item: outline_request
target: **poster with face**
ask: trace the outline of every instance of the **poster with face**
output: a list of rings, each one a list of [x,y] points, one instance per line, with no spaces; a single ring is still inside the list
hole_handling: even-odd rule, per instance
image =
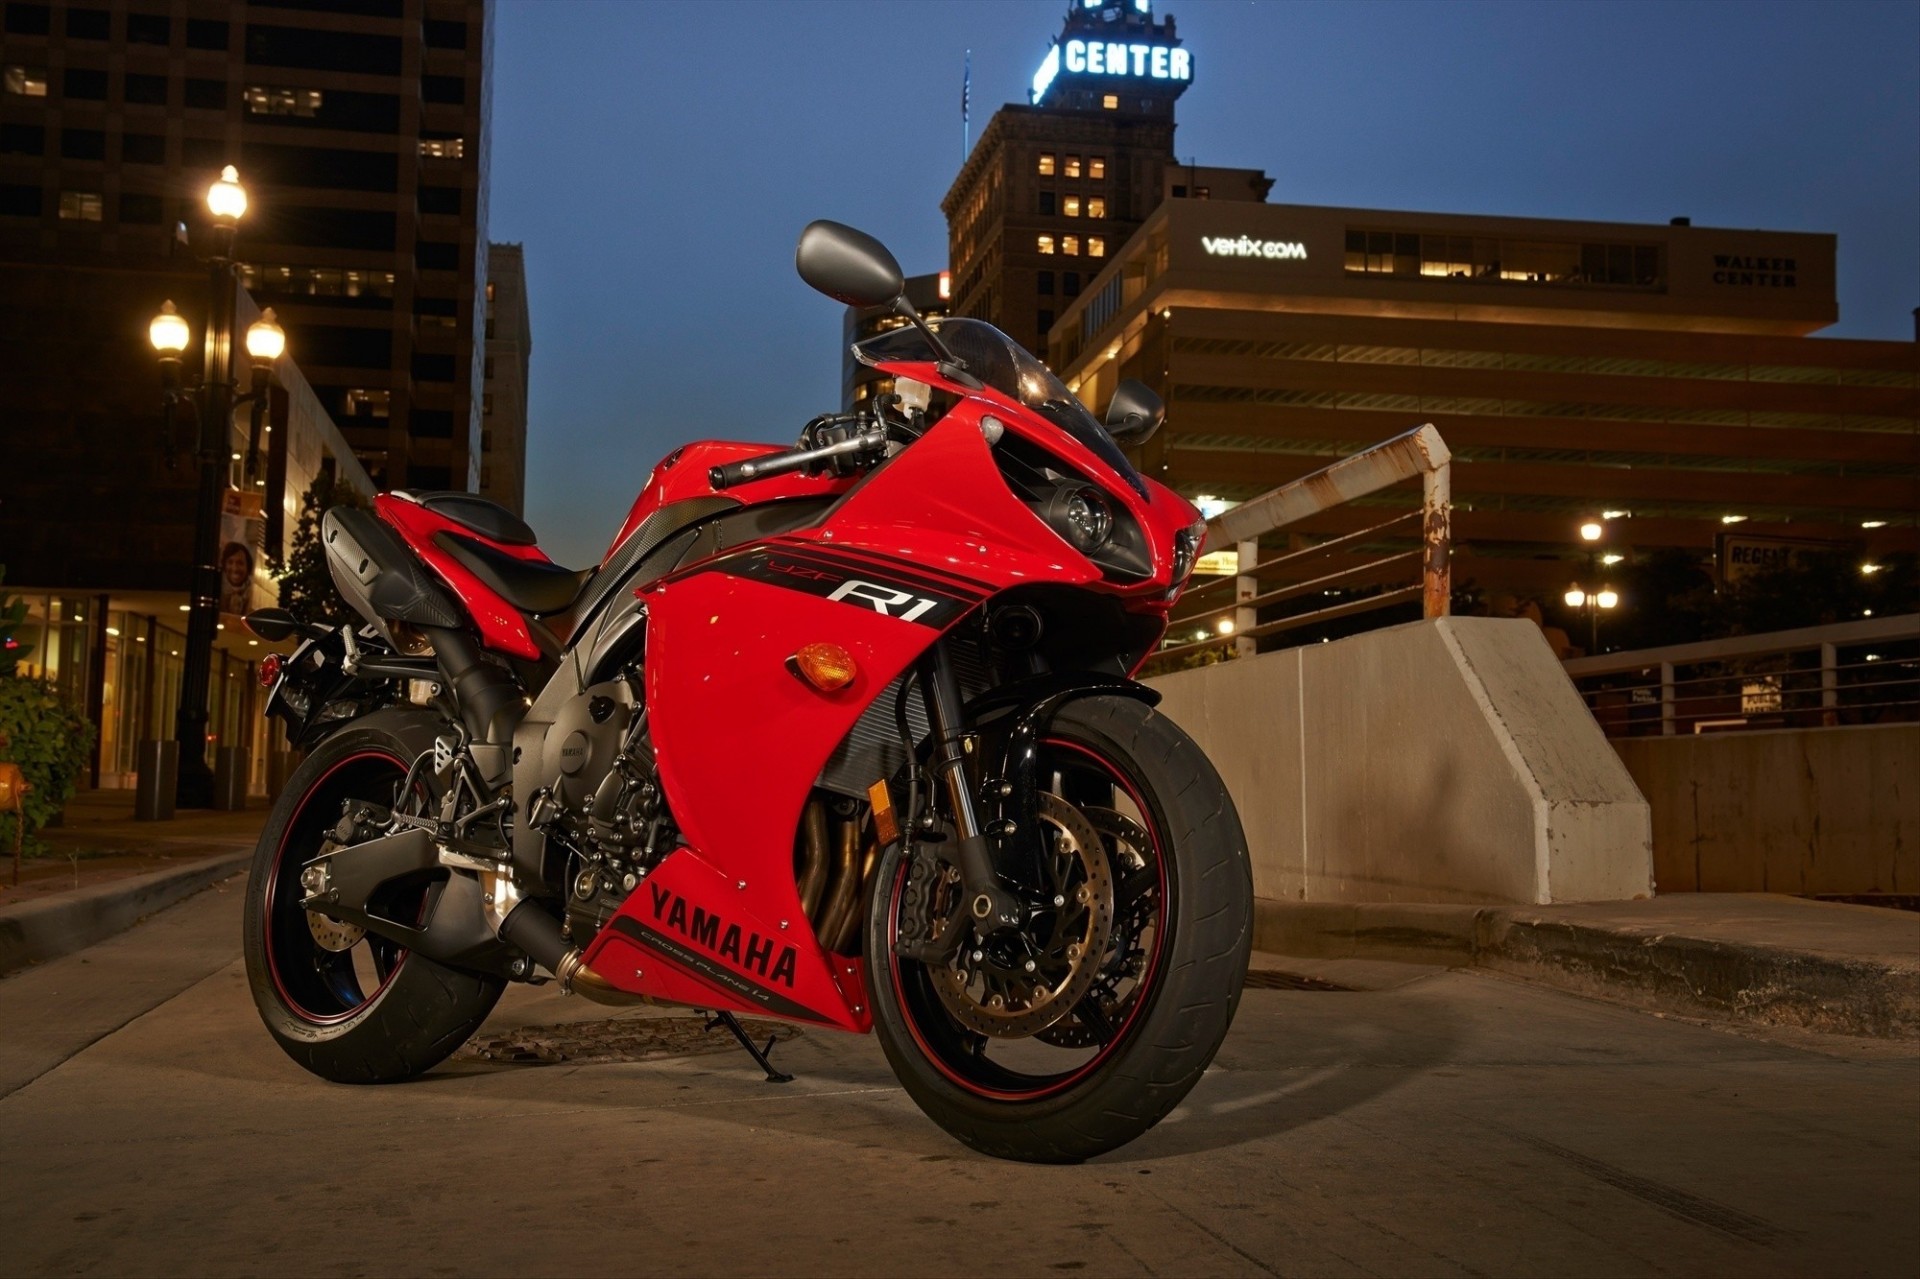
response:
[[[217,564],[219,575],[219,611],[230,625],[253,610],[260,601],[255,579],[263,573],[264,519],[261,494],[230,490],[224,495],[221,522],[221,542]]]

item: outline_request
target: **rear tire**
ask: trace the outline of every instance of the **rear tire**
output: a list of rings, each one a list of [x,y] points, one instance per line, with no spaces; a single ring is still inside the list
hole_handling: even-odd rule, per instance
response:
[[[897,844],[878,866],[865,940],[876,1031],[895,1073],[923,1112],[960,1141],[988,1155],[1031,1162],[1072,1163],[1114,1150],[1151,1128],[1183,1099],[1213,1059],[1237,1009],[1251,948],[1252,884],[1244,834],[1228,791],[1200,748],[1171,721],[1133,699],[1099,695],[1070,702],[1057,713],[1042,742],[1042,788],[1056,775],[1073,803],[1093,810],[1117,883],[1138,882],[1153,866],[1112,835],[1122,827],[1150,846],[1159,868],[1157,897],[1135,892],[1131,925],[1118,924],[1102,971],[1115,976],[1076,1005],[1070,1017],[1028,1039],[994,1039],[968,1030],[944,1007],[934,982],[954,975],[894,954],[907,863]],[[1102,789],[1132,816],[1098,809]],[[1129,945],[1141,972],[1127,978]],[[1122,899],[1116,917],[1130,913]]]
[[[342,800],[352,798],[392,806],[413,762],[432,747],[439,721],[425,713],[386,711],[373,714],[327,738],[295,771],[270,815],[254,856],[247,892],[244,947],[251,993],[267,1030],[287,1054],[312,1073],[339,1083],[385,1083],[413,1077],[436,1065],[464,1042],[485,1020],[506,984],[501,978],[449,968],[368,934],[348,951],[334,951],[318,943],[300,906],[300,866],[317,854],[327,831],[339,820]],[[426,783],[415,783],[415,795],[424,795]]]

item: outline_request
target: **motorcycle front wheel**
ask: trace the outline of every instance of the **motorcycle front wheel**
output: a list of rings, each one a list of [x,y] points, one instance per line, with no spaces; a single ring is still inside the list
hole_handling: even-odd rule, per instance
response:
[[[1031,1162],[1072,1163],[1111,1151],[1149,1130],[1184,1098],[1213,1059],[1236,1011],[1251,949],[1252,885],[1244,833],[1225,786],[1199,747],[1170,720],[1132,698],[1088,697],[1059,710],[1040,745],[1041,811],[1027,816],[1042,828],[1046,865],[1033,872],[1028,899],[1058,905],[1019,934],[964,944],[949,961],[933,964],[903,957],[895,949],[908,906],[909,855],[896,843],[878,867],[865,940],[875,1029],[896,1075],[921,1109],[958,1140],[988,1155]],[[956,873],[932,876],[932,917],[941,918],[958,887]]]

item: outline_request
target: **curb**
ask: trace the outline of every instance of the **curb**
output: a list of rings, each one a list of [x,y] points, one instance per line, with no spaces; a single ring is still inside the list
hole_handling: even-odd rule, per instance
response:
[[[51,899],[0,908],[0,975],[76,951],[128,929],[137,922],[245,869],[252,856],[251,850],[220,854],[181,866],[99,885]]]
[[[1384,959],[1504,972],[1583,995],[1622,1000],[1660,1011],[1897,1040],[1920,1040],[1920,960],[1874,960],[1764,944],[1718,940],[1627,928],[1603,928],[1539,915],[1527,907],[1398,903],[1295,903],[1261,900],[1256,903],[1255,948],[1303,957]]]

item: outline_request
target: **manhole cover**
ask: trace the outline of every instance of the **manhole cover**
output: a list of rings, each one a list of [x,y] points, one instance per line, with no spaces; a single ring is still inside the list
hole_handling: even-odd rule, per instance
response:
[[[1281,990],[1335,992],[1351,992],[1351,988],[1321,979],[1275,970],[1249,970],[1244,981],[1245,988]]]
[[[529,1064],[640,1062],[715,1053],[736,1052],[746,1056],[733,1036],[721,1025],[708,1032],[704,1017],[662,1017],[654,1018],[618,1018],[519,1028],[506,1034],[475,1037],[454,1054],[458,1058]],[[769,1037],[784,1042],[799,1035],[798,1028],[789,1024],[745,1018],[740,1023],[757,1044],[765,1045]]]

